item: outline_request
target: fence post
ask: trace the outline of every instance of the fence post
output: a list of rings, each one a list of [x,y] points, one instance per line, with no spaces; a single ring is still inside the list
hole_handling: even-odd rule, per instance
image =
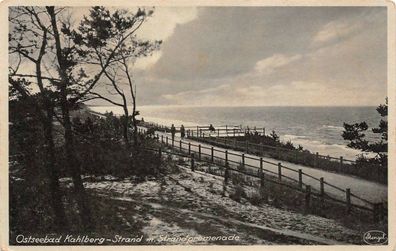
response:
[[[265,174],[262,172],[261,171],[260,178],[260,188],[263,190],[265,187]]]
[[[180,139],[179,144],[180,151],[182,151],[182,139],[181,141]]]
[[[248,153],[249,147],[249,143],[250,142],[246,141],[246,145],[245,149],[246,153]]]
[[[233,137],[235,137],[235,128],[233,128]]]
[[[228,165],[228,161],[226,161],[225,164],[225,168],[224,179],[224,183],[227,184],[228,182],[229,174]]]
[[[244,169],[245,165],[245,156],[242,152],[241,156],[242,160],[242,166]]]
[[[303,174],[302,169],[300,169],[298,170],[299,180],[299,188],[302,189],[303,188],[303,184],[302,180]]]
[[[305,210],[307,213],[310,209],[311,193],[311,186],[309,185],[306,186],[305,202]]]
[[[225,150],[225,162],[228,163],[228,152],[229,151]]]
[[[322,176],[320,179],[320,190],[321,202],[323,205],[324,199],[324,179]]]
[[[260,184],[261,188],[264,188],[265,182],[264,178],[263,165],[263,160],[264,159],[260,158]]]
[[[198,155],[199,153],[198,158],[199,162],[201,159],[201,145],[200,143],[198,147],[199,152]]]
[[[202,133],[202,137],[205,138],[205,133]]]
[[[188,146],[188,153],[190,156],[191,152],[191,144],[189,141]]]
[[[194,154],[191,154],[191,169],[194,173],[195,172],[194,159]]]
[[[278,180],[281,181],[282,177],[282,171],[281,166],[282,168],[280,161],[278,164]]]
[[[174,147],[174,136],[172,136],[172,147]]]
[[[373,206],[373,220],[376,224],[377,223],[382,220],[383,220],[384,216],[384,207],[383,203],[374,203]]]
[[[384,219],[385,211],[384,207],[384,203],[379,203],[379,219],[380,221]]]
[[[315,157],[315,161],[314,166],[317,167],[318,167],[319,154],[320,153],[316,152]]]
[[[166,136],[166,144],[168,147],[168,136]]]
[[[197,135],[196,137],[199,137],[199,127],[197,126],[196,136]]]
[[[211,150],[211,161],[213,164],[214,160],[214,148],[212,145]]]
[[[350,188],[347,188],[346,191],[346,199],[347,213],[350,213],[351,209],[351,195]]]
[[[217,137],[219,137],[219,127],[217,130]]]
[[[228,136],[228,126],[226,124],[226,136]]]
[[[162,157],[162,150],[160,146],[158,150],[159,159],[159,163],[161,163]]]
[[[342,171],[343,167],[343,156],[340,156],[340,171]]]
[[[379,212],[378,208],[379,210],[378,205],[380,203],[375,203],[371,206],[373,206],[372,217],[373,217],[372,219],[374,223],[377,223],[378,221],[378,210]]]

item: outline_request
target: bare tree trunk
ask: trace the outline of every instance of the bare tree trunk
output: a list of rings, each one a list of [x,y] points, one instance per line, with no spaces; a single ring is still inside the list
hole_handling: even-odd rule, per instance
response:
[[[91,211],[89,205],[89,201],[84,188],[81,176],[80,164],[76,156],[74,149],[74,138],[72,130],[72,125],[70,119],[69,109],[68,104],[66,99],[65,90],[62,93],[62,112],[65,131],[65,148],[66,156],[73,181],[74,189],[76,195],[76,199],[80,210],[80,217],[82,221],[83,225],[86,230],[90,230],[93,228],[93,224],[91,215]]]
[[[62,193],[60,189],[59,182],[59,172],[56,168],[56,164],[55,149],[52,132],[53,132],[53,126],[52,122],[53,116],[53,111],[51,107],[47,107],[47,117],[41,119],[43,124],[45,140],[46,144],[46,151],[47,159],[45,162],[45,166],[48,178],[49,178],[50,198],[50,204],[53,209],[55,218],[55,224],[60,231],[68,229],[68,224],[64,208],[62,201]]]
[[[127,100],[124,93],[123,92],[117,85],[116,80],[116,76],[111,76],[105,69],[104,72],[106,76],[111,82],[113,86],[116,91],[121,97],[123,102],[122,103],[117,103],[102,96],[98,94],[100,98],[104,99],[113,104],[122,107],[124,111],[124,115],[125,117],[123,121],[122,120],[123,130],[123,136],[125,144],[127,151],[130,147],[128,132],[129,124],[129,113],[127,104]]]
[[[123,103],[124,115],[123,128],[123,132],[125,144],[127,149],[129,149],[129,140],[128,136],[129,118],[129,114],[126,101],[125,96],[123,96]]]
[[[138,145],[137,131],[138,131],[137,125],[136,114],[136,99],[134,95],[132,95],[133,108],[132,111],[132,124],[134,129],[133,130],[133,136],[135,144],[135,147],[139,146]],[[131,92],[133,93],[133,89]]]
[[[61,103],[61,107],[65,133],[64,135],[65,139],[65,150],[69,168],[72,176],[75,194],[76,194],[76,198],[80,211],[80,217],[85,230],[89,230],[93,229],[93,225],[89,203],[83,184],[81,177],[81,173],[80,164],[76,156],[74,149],[74,140],[70,115],[70,105],[67,98],[67,87],[69,83],[66,71],[65,61],[63,58],[59,32],[57,27],[55,10],[53,6],[46,7],[51,19],[51,23],[55,40],[56,51],[59,67],[59,71],[61,79],[60,87]]]
[[[133,88],[133,84],[132,79],[130,75],[129,68],[125,57],[123,57],[123,59],[122,63],[125,69],[125,71],[128,81],[130,91],[132,100],[132,123],[134,130],[133,128],[133,133],[134,145],[136,149],[138,146],[138,140],[137,133],[138,127],[137,129],[136,110],[136,97],[135,92]]]

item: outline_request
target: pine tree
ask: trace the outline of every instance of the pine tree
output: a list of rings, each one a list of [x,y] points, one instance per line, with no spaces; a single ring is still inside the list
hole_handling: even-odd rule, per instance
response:
[[[364,121],[359,123],[351,124],[344,123],[344,130],[342,136],[344,139],[349,141],[348,147],[361,150],[365,152],[371,152],[377,154],[372,158],[368,158],[367,161],[379,164],[384,167],[387,167],[388,147],[388,124],[387,120],[388,112],[388,102],[387,98],[385,103],[378,106],[376,110],[382,117],[377,128],[372,128],[372,132],[380,136],[379,140],[370,142],[366,137],[366,132],[368,129],[368,124]]]

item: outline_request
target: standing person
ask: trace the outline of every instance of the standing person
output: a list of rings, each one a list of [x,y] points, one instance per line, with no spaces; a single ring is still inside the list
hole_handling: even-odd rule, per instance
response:
[[[183,125],[181,125],[180,130],[181,138],[184,138],[185,136],[185,129]]]
[[[172,143],[174,141],[175,133],[176,133],[176,129],[173,123],[171,126],[171,127]]]

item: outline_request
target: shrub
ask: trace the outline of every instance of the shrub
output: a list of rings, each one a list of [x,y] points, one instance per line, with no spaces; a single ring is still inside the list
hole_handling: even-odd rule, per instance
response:
[[[258,192],[254,192],[250,198],[249,199],[249,200],[252,205],[256,205],[257,206],[261,204],[263,199],[262,198],[261,194]]]
[[[241,198],[246,198],[246,194],[242,186],[238,185],[235,188],[234,192],[230,194],[230,198],[234,200],[235,201],[240,202],[241,200]]]

